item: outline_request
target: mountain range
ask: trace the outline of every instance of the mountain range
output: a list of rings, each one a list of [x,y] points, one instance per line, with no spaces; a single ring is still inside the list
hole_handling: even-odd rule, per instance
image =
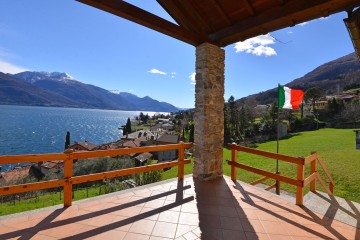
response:
[[[15,74],[5,74],[0,72],[0,104],[15,105],[55,106],[60,107],[88,108],[121,110],[138,111],[146,111],[169,112],[178,111],[178,108],[166,102],[160,102],[147,96],[142,98],[130,93],[110,91],[104,89],[93,85],[83,83],[75,79],[66,73],[54,72],[35,72],[27,71]]]
[[[27,71],[16,74],[5,74],[0,72],[0,104],[21,105],[52,106],[83,108],[110,109],[136,111],[147,111],[170,112],[180,110],[167,102],[160,102],[147,96],[142,98],[130,93],[115,91],[111,91],[92,85],[83,83],[75,79],[66,73],[54,72],[33,72]],[[327,95],[332,95],[341,93],[344,89],[348,89],[352,86],[360,87],[360,64],[354,52],[345,56],[329,62],[322,65],[300,78],[294,80],[285,85],[291,88],[306,90],[312,87],[320,87],[324,89]],[[258,104],[270,104],[277,100],[277,87],[269,90],[236,100],[241,103],[250,100]]]
[[[326,95],[334,95],[342,93],[344,89],[348,89],[352,86],[360,87],[360,64],[355,53],[352,53],[324,64],[316,68],[302,77],[294,80],[286,84],[287,87],[304,90],[305,91],[310,88],[315,87],[319,87],[325,90]],[[250,100],[259,104],[270,104],[277,100],[277,87],[269,90],[255,94],[236,100],[241,103]]]

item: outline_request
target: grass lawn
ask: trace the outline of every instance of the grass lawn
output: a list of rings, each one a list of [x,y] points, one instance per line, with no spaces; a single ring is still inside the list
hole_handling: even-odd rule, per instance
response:
[[[279,153],[292,156],[308,156],[312,151],[316,151],[321,157],[335,182],[335,195],[353,201],[360,202],[360,150],[355,150],[355,133],[350,129],[323,129],[316,131],[303,132],[292,135],[290,138],[281,140],[279,146]],[[238,152],[238,161],[242,163],[275,172],[275,160]],[[296,174],[296,165],[283,162],[279,162],[279,171],[284,175],[295,178]],[[247,182],[255,180],[262,177],[242,170],[238,170],[237,175],[238,179]],[[276,140],[258,145],[258,149],[272,152],[276,152]],[[224,149],[224,159],[231,159],[231,150]],[[282,184],[282,188],[295,193],[295,188],[288,185]],[[224,161],[224,173],[230,176],[230,169]],[[319,165],[318,170],[326,182],[328,180],[323,173]],[[307,166],[305,177],[309,175],[309,166]],[[319,183],[317,185],[321,191],[323,191]]]
[[[56,205],[64,203],[63,196],[63,192],[61,192],[61,197],[59,192],[52,193],[47,193],[39,195],[38,199],[34,198],[21,200],[21,201],[16,200],[16,201],[9,203],[4,203],[0,204],[0,216],[21,212],[42,208]],[[75,201],[105,194],[104,192],[105,186],[102,187],[102,191],[99,195],[99,186],[94,186],[87,189],[75,189],[73,201]]]
[[[291,135],[288,139],[284,139],[280,141],[279,153],[291,156],[308,156],[312,151],[316,151],[321,157],[335,182],[335,195],[353,201],[360,202],[360,150],[355,150],[355,133],[350,129],[323,129],[316,131],[302,132]],[[271,159],[240,152],[238,152],[238,162],[265,170],[276,172],[276,160]],[[279,169],[282,175],[294,178],[296,177],[296,165],[279,161]],[[238,169],[237,174],[238,179],[245,182],[250,182],[261,178],[262,176]],[[230,168],[226,161],[231,159],[231,151],[224,147],[224,162],[223,164],[224,174],[230,176]],[[271,141],[259,145],[257,149],[272,152],[276,152],[276,141]],[[163,179],[169,179],[177,176],[177,168],[173,168],[163,173]],[[281,188],[291,192],[295,192],[295,187],[282,183]],[[192,163],[185,166],[185,174],[192,173]],[[324,175],[320,166],[318,164],[318,170],[328,184],[326,176]],[[307,165],[305,177],[309,176],[310,165]],[[317,185],[319,191],[324,191],[319,182]],[[266,184],[273,184],[275,180],[268,180]],[[308,186],[305,191],[309,190]]]

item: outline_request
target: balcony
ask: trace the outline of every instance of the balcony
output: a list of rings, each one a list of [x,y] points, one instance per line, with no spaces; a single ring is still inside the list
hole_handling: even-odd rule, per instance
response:
[[[0,157],[0,161],[41,161],[45,158],[65,161],[65,168],[64,179],[13,186],[4,187],[0,188],[0,194],[8,194],[62,186],[64,190],[64,206],[60,205],[23,213],[0,217],[0,239],[153,239],[177,239],[181,240],[196,239],[323,239],[360,239],[359,220],[353,227],[334,219],[335,215],[329,212],[322,214],[316,213],[310,205],[299,206],[294,203],[299,201],[297,193],[296,198],[280,196],[224,176],[212,181],[198,181],[190,175],[184,176],[183,166],[191,161],[184,159],[184,149],[192,146],[190,144],[181,144],[172,145],[118,150],[87,152],[70,152],[62,154],[46,155],[9,156]],[[71,167],[74,159],[83,158],[91,158],[97,156],[110,156],[135,152],[156,150],[162,150],[177,149],[179,153],[178,161],[96,174],[72,177]],[[178,167],[178,178],[113,193],[75,202],[72,202],[71,193],[72,185],[83,182],[91,181],[151,170],[170,167]],[[299,159],[297,176],[304,181],[300,185],[299,180],[290,180],[276,174],[261,172],[269,177],[283,181],[294,182],[302,194],[302,186],[307,183],[314,187],[317,176],[316,165],[312,164],[312,175],[306,180],[299,169],[303,169]],[[259,152],[258,154],[262,154],[281,159],[292,161],[290,157]],[[347,214],[360,220],[360,212],[354,207],[355,213],[342,209]],[[245,168],[232,159],[231,167]],[[232,145],[233,151],[248,150],[241,147]],[[303,162],[313,162],[315,155],[305,158]]]
[[[291,201],[280,198],[273,194],[256,189],[250,185],[238,182],[233,182],[230,178],[225,177],[209,182],[201,182],[193,179],[191,175],[185,177],[183,181],[174,179],[136,188],[76,202],[72,206],[65,208],[58,206],[0,218],[0,239],[166,239],[260,239],[360,239],[360,230],[335,220],[327,218],[308,209],[297,206]]]

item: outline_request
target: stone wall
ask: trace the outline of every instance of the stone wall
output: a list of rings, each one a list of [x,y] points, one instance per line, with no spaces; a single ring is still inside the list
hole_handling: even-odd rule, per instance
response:
[[[204,43],[196,48],[196,62],[195,113],[194,117],[195,123],[194,142],[195,146],[194,155],[194,165],[193,176],[201,180],[211,180],[223,175],[223,171],[222,167],[223,161],[224,125],[224,85],[225,51],[217,46],[208,43]]]

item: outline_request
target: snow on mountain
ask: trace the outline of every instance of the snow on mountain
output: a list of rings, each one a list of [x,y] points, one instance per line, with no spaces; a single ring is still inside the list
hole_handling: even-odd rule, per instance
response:
[[[139,111],[147,111],[170,112],[177,111],[176,107],[168,103],[158,101],[149,97],[140,98],[135,95],[117,90],[107,90],[90,84],[86,84],[78,81],[68,74],[59,72],[32,72],[28,71],[12,75],[7,73],[7,76],[24,81],[28,85],[25,89],[23,93],[22,99],[25,99],[21,104],[30,105],[34,104],[34,102],[39,102],[40,105],[45,103],[42,103],[38,100],[28,103],[25,101],[27,94],[26,89],[36,89],[40,92],[44,92],[53,94],[53,99],[45,104],[50,106],[54,105],[59,106],[74,106],[87,108],[108,109]],[[20,102],[16,99],[20,97],[13,93],[13,103]],[[1,103],[1,90],[0,92],[0,105]],[[33,99],[38,99],[36,95]],[[56,99],[56,95],[59,99],[59,101]],[[8,99],[9,95],[5,95]]]
[[[107,90],[110,92],[114,94],[120,95],[119,94],[122,92],[120,90]]]
[[[43,71],[39,72],[26,71],[16,74],[12,75],[18,78],[22,79],[32,84],[38,81],[45,80],[50,80],[64,82],[74,81],[78,81],[67,73],[55,72],[47,72]]]

